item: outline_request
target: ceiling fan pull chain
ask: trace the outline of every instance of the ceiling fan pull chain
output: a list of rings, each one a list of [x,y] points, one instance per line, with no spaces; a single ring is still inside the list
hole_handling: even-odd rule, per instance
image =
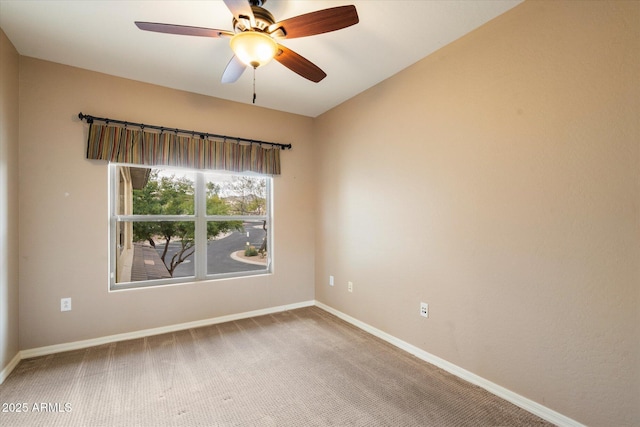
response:
[[[253,67],[253,104],[255,104],[256,98],[255,81],[256,67]]]

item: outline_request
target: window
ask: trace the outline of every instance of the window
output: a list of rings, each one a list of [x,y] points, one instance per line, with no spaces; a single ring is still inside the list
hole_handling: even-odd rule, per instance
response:
[[[271,269],[271,242],[270,200],[271,178],[259,175],[242,175],[234,173],[220,173],[160,167],[149,168],[112,163],[110,167],[111,196],[110,217],[110,288],[119,289],[269,273]]]

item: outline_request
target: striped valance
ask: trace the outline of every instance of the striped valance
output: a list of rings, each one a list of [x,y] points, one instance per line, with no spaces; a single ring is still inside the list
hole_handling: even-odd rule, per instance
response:
[[[258,144],[245,144],[234,141],[196,135],[184,136],[170,131],[156,132],[107,124],[90,123],[87,147],[87,158],[113,162],[146,165],[161,165],[185,167],[196,169],[225,170],[239,172],[254,172],[271,175],[280,175],[280,149],[276,147],[264,147]]]

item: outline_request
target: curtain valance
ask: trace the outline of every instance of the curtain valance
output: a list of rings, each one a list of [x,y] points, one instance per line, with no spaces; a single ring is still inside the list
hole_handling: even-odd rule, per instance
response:
[[[106,160],[112,162],[126,163],[152,166],[159,165],[186,167],[197,169],[223,170],[239,172],[254,172],[271,175],[280,175],[280,147],[264,147],[259,144],[246,144],[233,140],[220,139],[202,135],[181,135],[170,130],[156,132],[109,124],[90,123],[86,158],[91,159]]]

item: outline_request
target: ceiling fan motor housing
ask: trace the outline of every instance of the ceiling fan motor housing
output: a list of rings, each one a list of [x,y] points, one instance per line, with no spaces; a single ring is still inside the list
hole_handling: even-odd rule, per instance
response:
[[[251,8],[254,16],[255,24],[254,28],[251,26],[251,22],[249,18],[244,19],[244,16],[240,19],[233,18],[232,23],[235,32],[237,33],[250,30],[256,30],[266,32],[268,27],[276,22],[275,19],[271,13],[265,9],[259,6],[252,5]]]

